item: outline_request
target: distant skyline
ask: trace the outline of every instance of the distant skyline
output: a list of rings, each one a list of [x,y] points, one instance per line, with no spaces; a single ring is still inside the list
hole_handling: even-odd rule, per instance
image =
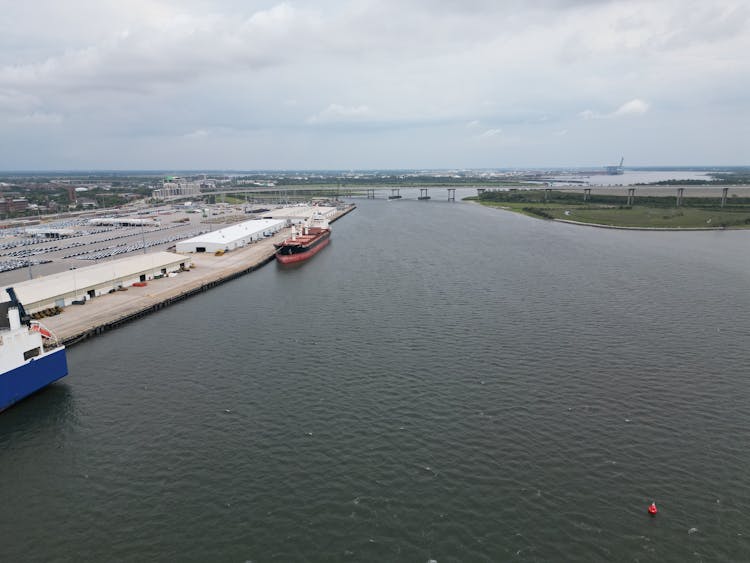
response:
[[[551,167],[599,167],[625,159],[625,166],[750,165],[750,5],[744,0],[687,1],[523,0],[357,0],[349,2],[310,0],[305,2],[173,0],[2,2],[4,31],[0,38],[0,170],[445,169]]]

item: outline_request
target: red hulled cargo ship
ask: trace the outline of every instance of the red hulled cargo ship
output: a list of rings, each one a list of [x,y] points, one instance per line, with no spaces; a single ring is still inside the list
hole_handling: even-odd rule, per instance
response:
[[[277,250],[275,255],[278,262],[286,264],[304,261],[310,258],[329,244],[331,232],[329,227],[327,226],[320,226],[304,227],[301,235],[297,234],[295,226],[292,227],[292,237],[274,245]]]

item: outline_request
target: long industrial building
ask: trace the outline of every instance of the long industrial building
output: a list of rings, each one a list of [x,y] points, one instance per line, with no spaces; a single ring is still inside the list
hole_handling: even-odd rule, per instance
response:
[[[253,242],[274,234],[286,226],[286,220],[261,219],[248,221],[215,231],[209,232],[187,240],[176,242],[176,249],[177,253],[192,253],[228,251],[243,247]]]
[[[29,313],[57,306],[63,307],[69,305],[75,300],[87,300],[123,287],[129,286],[136,282],[144,282],[176,271],[189,269],[191,261],[189,257],[169,252],[157,252],[119,259],[20,282],[12,285],[19,299]]]
[[[106,217],[102,218],[97,218],[91,219],[87,222],[92,225],[117,226],[159,226],[159,222],[152,219],[127,217]]]
[[[306,205],[304,206],[295,206],[273,209],[263,213],[264,218],[282,219],[291,224],[300,224],[305,222],[315,215],[318,215],[324,218],[329,219],[333,217],[337,211],[337,207],[313,206]]]

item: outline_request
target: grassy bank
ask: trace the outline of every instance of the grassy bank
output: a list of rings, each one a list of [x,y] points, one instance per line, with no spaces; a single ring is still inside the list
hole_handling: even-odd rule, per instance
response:
[[[580,195],[561,192],[549,192],[545,195],[543,190],[531,191],[501,192],[486,193],[474,198],[469,198],[485,205],[502,208],[540,218],[565,220],[575,222],[618,227],[641,228],[693,229],[698,228],[750,228],[750,201],[745,198],[735,198],[722,209],[715,198],[694,198],[677,207],[674,197],[659,197],[637,198],[634,205],[628,206],[626,197],[610,196],[592,197],[590,201],[583,202]]]

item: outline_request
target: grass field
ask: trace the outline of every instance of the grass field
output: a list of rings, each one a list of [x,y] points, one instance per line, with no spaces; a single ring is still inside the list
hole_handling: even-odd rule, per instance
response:
[[[691,208],[687,207],[673,208],[640,206],[636,205],[631,207],[574,205],[559,203],[505,202],[483,202],[484,205],[502,208],[540,218],[553,218],[576,222],[611,226],[641,228],[750,228],[750,211],[742,210],[723,210],[719,208]]]

